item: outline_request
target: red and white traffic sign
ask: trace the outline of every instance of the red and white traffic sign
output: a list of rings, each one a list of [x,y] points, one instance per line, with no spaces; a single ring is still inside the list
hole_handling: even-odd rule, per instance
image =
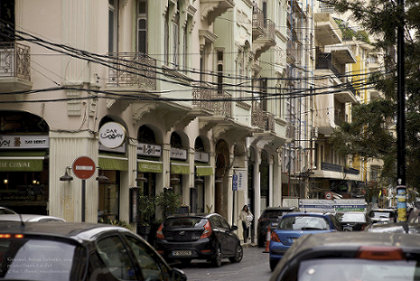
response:
[[[74,161],[72,167],[73,172],[77,178],[84,180],[90,178],[95,172],[96,167],[94,161],[90,158],[86,156],[81,156]]]
[[[332,200],[333,198],[333,193],[331,192],[326,192],[325,195],[325,199]]]

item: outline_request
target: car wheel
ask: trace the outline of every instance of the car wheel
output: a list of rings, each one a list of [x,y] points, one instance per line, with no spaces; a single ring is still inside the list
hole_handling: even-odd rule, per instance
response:
[[[229,258],[232,263],[237,263],[241,261],[243,257],[243,249],[241,245],[239,244],[238,244],[235,251],[235,256],[230,258]]]
[[[220,247],[221,246],[217,246],[214,256],[212,260],[212,264],[216,267],[220,267],[222,264],[222,253]]]
[[[275,271],[274,270],[278,262],[277,260],[270,259],[269,262],[271,271]]]

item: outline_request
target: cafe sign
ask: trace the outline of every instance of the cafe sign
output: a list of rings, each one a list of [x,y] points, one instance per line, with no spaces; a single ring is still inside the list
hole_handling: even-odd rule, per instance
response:
[[[126,137],[126,133],[125,129],[121,124],[114,122],[107,122],[100,128],[99,133],[99,140],[102,145],[108,148],[116,148],[120,146],[124,143]]]
[[[137,147],[137,154],[143,156],[147,156],[160,157],[162,152],[162,149],[160,145],[149,144],[143,143],[139,143]]]
[[[49,148],[49,137],[46,135],[0,135],[0,149],[42,149]]]
[[[171,147],[170,154],[170,158],[173,159],[186,160],[187,158],[187,151],[186,149],[172,148]]]

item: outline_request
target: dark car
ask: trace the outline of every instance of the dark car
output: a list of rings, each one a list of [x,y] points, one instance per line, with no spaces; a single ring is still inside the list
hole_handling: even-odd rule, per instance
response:
[[[156,237],[156,248],[161,255],[169,261],[178,260],[184,263],[187,263],[194,259],[204,259],[210,261],[217,267],[222,266],[222,258],[229,258],[231,262],[241,262],[243,255],[243,250],[239,239],[234,231],[238,229],[237,226],[230,226],[222,216],[216,213],[211,214],[197,215],[184,215],[170,216],[162,223],[157,232]]]
[[[186,280],[186,276],[181,270],[172,268],[167,263],[151,246],[140,237],[125,228],[109,225],[59,222],[35,222],[34,223],[9,222],[0,222],[0,280],[37,280],[41,281],[72,280],[104,280],[108,281],[125,280]]]
[[[266,208],[258,219],[257,230],[258,237],[257,238],[259,248],[264,246],[267,239],[267,236],[268,226],[274,223],[278,223],[278,220],[285,214],[293,211],[297,211],[295,207],[270,207]]]
[[[329,213],[324,214],[316,213],[290,213],[283,216],[280,221],[277,228],[272,230],[269,248],[269,261],[270,269],[273,270],[279,261],[283,257],[285,253],[297,239],[304,235],[316,233],[322,233],[327,232],[340,231],[341,227],[335,216]]]
[[[311,281],[338,280],[342,281],[355,280],[371,281],[382,280],[420,280],[420,240],[417,235],[394,233],[343,232],[335,233],[312,234],[297,240],[284,256],[273,272],[270,281]]]
[[[347,212],[343,213],[337,214],[338,219],[342,227],[343,232],[344,231],[361,231],[365,229],[368,224],[367,219],[365,213],[361,212]]]

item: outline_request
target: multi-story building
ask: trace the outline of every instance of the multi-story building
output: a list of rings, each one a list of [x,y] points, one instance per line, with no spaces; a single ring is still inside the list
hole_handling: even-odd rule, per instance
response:
[[[0,121],[0,204],[24,212],[46,213],[74,221],[94,222],[108,219],[135,222],[137,193],[153,197],[168,189],[181,195],[183,204],[192,212],[218,212],[235,224],[240,210],[244,204],[250,204],[256,219],[264,207],[281,204],[281,168],[280,149],[286,140],[287,123],[281,113],[284,100],[275,98],[286,86],[283,80],[286,70],[286,1],[216,0],[152,0],[66,1],[42,0],[38,1],[4,0],[1,7],[0,86],[1,97]],[[75,160],[82,156],[90,158],[94,164],[74,165]],[[94,175],[81,180],[78,169],[88,170]],[[239,183],[231,179],[239,177]]]

